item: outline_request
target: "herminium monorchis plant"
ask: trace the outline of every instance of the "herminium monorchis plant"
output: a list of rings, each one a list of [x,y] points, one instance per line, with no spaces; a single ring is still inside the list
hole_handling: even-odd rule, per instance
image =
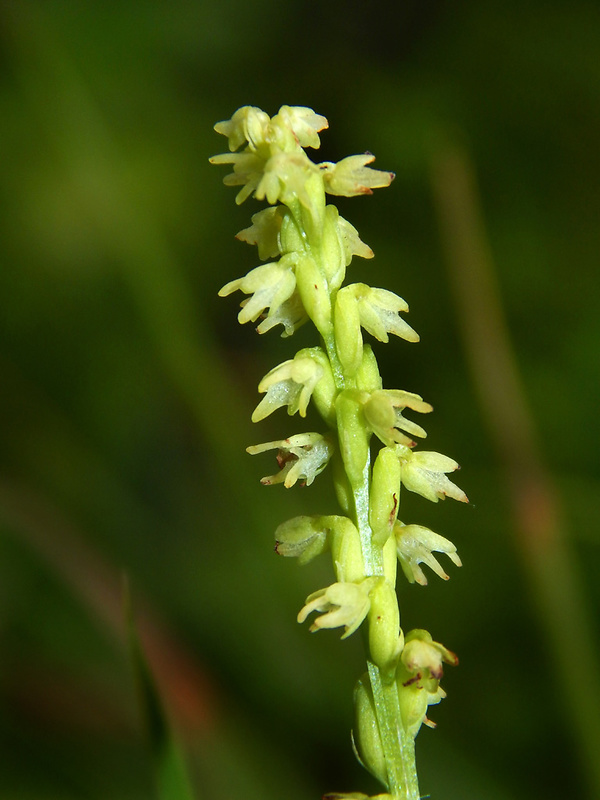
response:
[[[367,654],[367,670],[355,687],[353,745],[360,762],[383,784],[387,793],[376,796],[381,800],[419,800],[414,741],[422,724],[433,726],[425,712],[446,696],[440,685],[443,663],[457,665],[458,658],[423,629],[402,633],[395,585],[398,560],[409,582],[428,583],[420,564],[425,564],[443,579],[449,578],[433,553],[445,553],[456,566],[461,564],[453,543],[423,526],[398,521],[400,485],[434,502],[447,496],[466,503],[468,497],[446,476],[459,466],[454,460],[435,452],[416,450],[415,439],[427,436],[422,426],[403,416],[404,409],[427,414],[433,408],[414,392],[384,389],[372,348],[363,342],[363,330],[386,344],[390,333],[414,343],[420,338],[399,314],[409,310],[406,302],[392,292],[357,282],[343,286],[345,273],[354,255],[370,259],[374,254],[332,204],[326,204],[326,195],[351,196],[373,193],[371,189],[390,185],[394,174],[370,168],[372,154],[350,156],[337,163],[312,163],[303,148],[319,148],[319,131],[328,127],[328,121],[308,108],[283,106],[272,119],[258,107],[241,107],[230,120],[218,123],[214,129],[228,138],[230,152],[211,158],[212,163],[233,165],[233,172],[225,177],[224,184],[241,187],[235,200],[239,205],[251,195],[269,205],[252,216],[252,224],[236,237],[256,246],[263,264],[219,290],[222,297],[239,290],[246,295],[238,318],[241,323],[258,321],[259,334],[281,324],[285,338],[310,320],[320,335],[320,345],[303,349],[265,375],[258,388],[264,396],[251,417],[256,423],[282,407],[304,418],[311,398],[327,427],[327,432],[300,433],[247,448],[251,455],[276,449],[279,472],[262,479],[263,484],[311,484],[331,461],[336,494],[344,515],[300,516],[281,524],[275,534],[278,554],[297,557],[302,565],[327,550],[331,553],[336,582],[309,595],[297,618],[300,623],[316,612],[310,631],[342,626],[344,639],[362,628]],[[327,794],[328,800],[366,800],[365,794]],[[382,443],[371,467],[371,442],[373,435]]]

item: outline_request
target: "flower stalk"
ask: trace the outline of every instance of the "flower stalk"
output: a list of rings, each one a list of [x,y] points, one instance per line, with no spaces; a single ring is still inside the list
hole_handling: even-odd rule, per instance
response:
[[[237,238],[257,247],[262,264],[220,289],[221,297],[240,290],[245,295],[238,321],[256,323],[259,334],[281,325],[283,337],[288,337],[310,320],[321,338],[318,346],[302,349],[292,358],[273,368],[258,385],[263,397],[251,417],[256,423],[282,407],[303,418],[311,401],[321,415],[328,431],[300,433],[247,448],[252,455],[276,449],[279,472],[262,479],[263,484],[311,484],[331,462],[335,491],[344,515],[298,517],[280,525],[276,533],[276,552],[304,563],[329,550],[336,581],[310,594],[298,615],[299,623],[312,617],[311,631],[341,627],[343,640],[361,629],[366,650],[367,670],[356,686],[353,743],[358,758],[386,789],[379,800],[416,800],[420,798],[415,758],[415,738],[422,724],[433,726],[425,712],[446,695],[440,685],[443,663],[458,664],[457,657],[422,629],[403,633],[395,588],[398,562],[408,581],[427,584],[421,563],[446,580],[448,576],[432,553],[445,553],[457,567],[461,563],[453,543],[424,527],[398,521],[401,485],[433,502],[448,496],[467,503],[466,495],[446,476],[459,466],[455,461],[438,453],[416,450],[416,440],[426,438],[426,431],[405,413],[431,413],[432,407],[414,392],[384,389],[372,347],[364,341],[364,332],[386,344],[390,333],[410,343],[420,339],[400,314],[408,313],[408,304],[394,292],[360,283],[343,285],[352,257],[372,258],[373,252],[327,199],[327,195],[357,196],[390,184],[394,174],[371,168],[372,154],[354,155],[337,162],[313,163],[305,149],[320,147],[319,132],[328,127],[327,119],[307,108],[285,106],[272,118],[259,109],[247,106],[237,110],[230,120],[216,124],[215,131],[227,137],[230,152],[211,158],[213,163],[233,166],[223,182],[240,188],[236,200],[239,205],[252,195],[269,205],[252,216],[252,225],[239,233]],[[360,794],[332,794],[328,798],[367,798]],[[372,462],[371,451],[378,439],[381,445]]]

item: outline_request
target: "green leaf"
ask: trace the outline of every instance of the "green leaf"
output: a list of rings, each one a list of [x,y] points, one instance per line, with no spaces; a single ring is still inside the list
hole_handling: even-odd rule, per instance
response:
[[[165,713],[158,690],[143,650],[135,625],[128,580],[125,578],[123,604],[134,677],[138,693],[140,708],[149,745],[155,774],[156,793],[158,800],[195,800],[182,751],[174,736]]]

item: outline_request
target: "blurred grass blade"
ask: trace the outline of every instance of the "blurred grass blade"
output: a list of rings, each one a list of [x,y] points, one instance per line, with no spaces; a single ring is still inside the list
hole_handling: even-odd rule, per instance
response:
[[[441,236],[461,324],[465,351],[492,439],[505,472],[514,521],[515,539],[530,587],[532,603],[541,630],[545,636],[548,655],[555,674],[556,697],[562,701],[562,712],[569,725],[573,749],[578,758],[589,798],[600,798],[600,716],[600,678],[594,620],[590,610],[589,596],[566,521],[560,494],[544,461],[534,418],[528,402],[508,324],[491,248],[484,223],[474,167],[466,150],[448,140],[439,150],[432,166],[432,182],[439,219]],[[573,680],[574,669],[583,669],[585,680]]]
[[[123,605],[134,678],[138,692],[141,713],[148,741],[155,774],[156,790],[158,800],[195,800],[182,751],[174,737],[165,713],[155,682],[144,654],[134,621],[129,583],[126,578],[124,582]]]

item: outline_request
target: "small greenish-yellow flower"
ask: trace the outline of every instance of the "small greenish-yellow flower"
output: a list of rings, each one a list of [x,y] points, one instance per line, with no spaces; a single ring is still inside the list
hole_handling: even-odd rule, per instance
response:
[[[300,480],[306,485],[311,485],[316,476],[324,470],[333,453],[334,446],[330,438],[313,432],[295,435],[283,440],[270,442],[248,447],[247,452],[253,455],[272,449],[278,449],[277,461],[281,471],[275,475],[262,478],[261,483],[268,485],[283,483],[287,489]]]
[[[266,199],[271,206],[280,200],[285,204],[295,198],[308,207],[311,203],[306,184],[311,175],[318,174],[319,169],[306,155],[301,146],[319,146],[318,130],[328,126],[325,118],[315,114],[310,108],[283,106],[279,114],[272,118],[259,109],[247,106],[238,110],[230,120],[218,123],[214,129],[228,138],[230,153],[216,155],[209,160],[214,164],[231,164],[234,171],[224,178],[224,184],[242,187],[236,198],[236,203],[241,204],[253,193],[259,200]]]
[[[341,638],[346,638],[356,631],[366,617],[370,607],[370,601],[369,594],[378,579],[374,578],[367,578],[358,583],[342,582],[335,583],[310,595],[298,615],[298,622],[302,624],[312,612],[324,612],[321,616],[317,617],[310,628],[311,633],[326,628],[344,627],[345,631]]]
[[[401,655],[401,660],[406,668],[415,678],[414,683],[423,683],[432,678],[438,681],[443,677],[443,662],[456,667],[458,663],[458,656],[438,642],[434,642],[430,634],[426,630],[416,629],[409,632],[405,638],[405,645]]]
[[[427,435],[422,427],[402,416],[403,408],[409,408],[420,413],[428,413],[432,411],[432,406],[425,402],[419,395],[400,390],[381,390],[373,391],[363,407],[365,418],[372,431],[379,437],[384,444],[391,446],[395,443],[402,444],[408,447],[414,446],[415,443],[402,432],[403,431],[411,435],[423,438]]]
[[[390,340],[387,334],[391,333],[408,341],[419,342],[419,335],[399,316],[399,312],[408,312],[408,305],[402,298],[388,290],[370,287],[364,283],[350,285],[346,288],[352,291],[358,304],[361,326],[378,340],[386,343]]]
[[[214,130],[228,138],[228,144],[231,152],[239,150],[242,146],[247,144],[254,149],[264,143],[266,138],[270,119],[266,113],[257,107],[245,106],[238,109],[230,120],[222,121],[215,124]]]
[[[416,629],[406,635],[405,644],[398,666],[396,676],[400,706],[404,728],[413,738],[417,734],[423,722],[430,727],[436,727],[426,716],[427,707],[438,703],[447,696],[439,683],[443,674],[442,661],[454,666],[458,664],[458,657],[442,645],[433,641],[431,635],[426,631]]]
[[[303,516],[295,517],[279,525],[275,532],[275,552],[285,557],[297,557],[300,564],[304,565],[314,558],[327,550],[330,545],[331,517],[315,516]]]
[[[324,116],[317,114],[311,109],[307,107],[292,106],[282,106],[273,121],[277,124],[281,124],[291,129],[295,136],[298,143],[301,147],[309,147],[315,149],[320,148],[320,139],[317,132],[328,128],[328,121]]]
[[[432,552],[446,553],[456,566],[462,565],[454,544],[438,534],[423,526],[411,524],[407,526],[398,521],[394,527],[397,552],[404,574],[411,583],[417,582],[421,585],[427,585],[427,579],[419,564],[426,564],[441,578],[445,580],[450,579]]]
[[[224,297],[238,290],[252,296],[242,303],[242,309],[238,315],[238,321],[242,324],[251,321],[256,321],[266,309],[270,308],[269,315],[275,315],[279,309],[293,294],[296,287],[296,280],[294,272],[295,259],[291,254],[282,257],[279,261],[261,265],[253,269],[242,278],[229,282],[219,290],[219,296]]]
[[[275,326],[280,325],[284,327],[282,338],[286,338],[290,336],[309,319],[298,291],[294,291],[291,296],[274,310],[272,308],[256,329],[259,334],[263,334]]]
[[[436,452],[420,451],[414,451],[407,447],[400,445],[395,449],[401,461],[401,481],[406,488],[434,502],[447,496],[462,502],[469,502],[466,494],[446,477],[446,473],[457,470],[459,466],[457,462],[450,458]]]
[[[283,219],[286,211],[284,206],[270,206],[254,214],[251,218],[253,224],[239,232],[235,237],[239,240],[257,246],[260,260],[273,258],[281,254],[279,242],[279,235]]]
[[[316,168],[302,149],[297,152],[275,152],[264,165],[261,177],[251,191],[255,191],[255,197],[259,200],[265,200],[272,205],[280,201],[285,204],[292,203],[296,198],[306,207],[311,207],[311,199],[306,187],[308,181]]]
[[[295,106],[282,106],[277,114],[272,119],[258,107],[244,106],[236,111],[230,120],[219,122],[214,127],[215,131],[227,137],[230,151],[235,152],[245,145],[253,152],[266,147],[288,149],[295,147],[306,147],[317,148],[321,145],[317,132],[328,127],[327,118],[317,114],[311,108]]]
[[[252,152],[236,153],[214,155],[208,160],[213,164],[233,164],[233,172],[225,176],[223,183],[228,186],[242,186],[234,201],[240,206],[252,193],[256,191],[263,177],[265,164],[264,159]]]
[[[371,153],[366,153],[347,157],[336,163],[324,162],[318,165],[323,172],[325,188],[326,192],[333,195],[350,197],[365,194],[372,194],[373,188],[388,187],[394,178],[394,173],[376,170],[366,166],[376,159]]]
[[[295,517],[280,525],[275,532],[276,545],[275,550],[280,555],[298,558],[300,564],[304,564],[330,548],[340,582],[361,581],[364,577],[364,566],[358,530],[347,517],[338,515],[316,515]]]
[[[294,358],[284,362],[276,367],[267,374],[260,383],[258,388],[259,392],[266,394],[253,413],[252,421],[257,422],[263,419],[280,407],[287,406],[289,415],[299,412],[302,417],[306,416],[307,407],[314,389],[324,373],[324,368],[315,358],[298,354]]]

